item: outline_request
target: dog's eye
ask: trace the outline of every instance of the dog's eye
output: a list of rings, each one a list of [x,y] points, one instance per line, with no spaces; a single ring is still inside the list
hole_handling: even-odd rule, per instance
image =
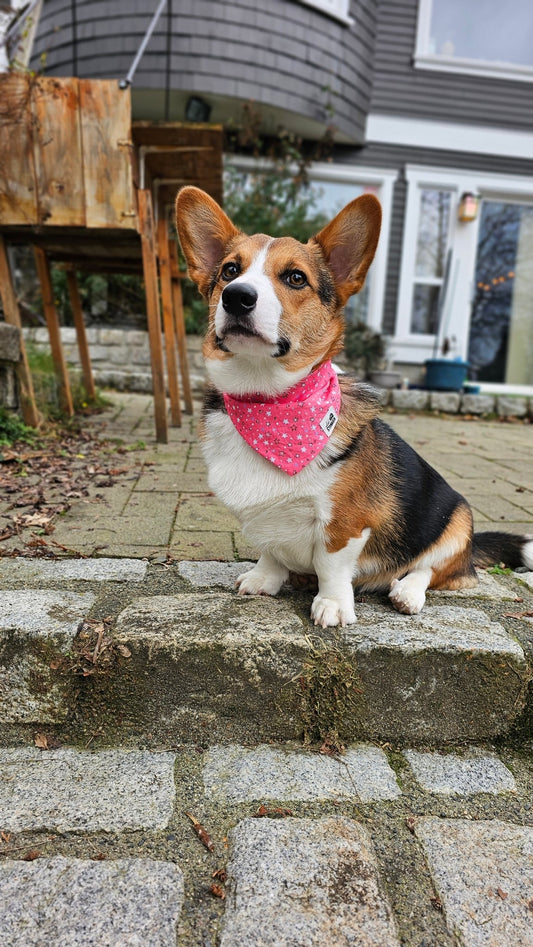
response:
[[[229,281],[237,277],[240,273],[240,266],[235,262],[231,261],[224,264],[221,271],[221,275],[224,280]]]
[[[307,279],[304,273],[299,270],[296,269],[288,271],[285,275],[285,280],[290,287],[297,288],[301,288],[307,285]]]

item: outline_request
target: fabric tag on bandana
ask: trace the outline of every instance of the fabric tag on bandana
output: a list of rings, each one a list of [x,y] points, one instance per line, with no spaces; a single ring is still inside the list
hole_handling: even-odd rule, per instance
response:
[[[320,426],[326,435],[329,437],[337,423],[339,417],[331,406],[328,411],[320,423]]]
[[[316,457],[327,443],[338,420],[341,398],[338,377],[329,360],[282,395],[272,399],[264,399],[261,395],[239,398],[224,394],[224,400],[230,419],[241,436],[255,451],[277,467],[292,476],[298,473]]]

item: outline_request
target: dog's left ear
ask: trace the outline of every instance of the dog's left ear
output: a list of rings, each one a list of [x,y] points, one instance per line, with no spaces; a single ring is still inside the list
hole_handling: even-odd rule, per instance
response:
[[[373,259],[378,241],[381,223],[381,207],[377,198],[371,194],[364,194],[349,204],[325,227],[309,241],[310,245],[317,243],[321,249],[335,280],[336,289],[341,301],[341,305],[345,304],[349,297],[362,288],[369,267]]]
[[[186,186],[179,191],[176,201],[176,224],[181,246],[186,259],[190,278],[196,283],[202,295],[207,296],[211,280],[218,264],[225,254],[227,245],[239,232],[215,200],[202,190],[192,186]]]

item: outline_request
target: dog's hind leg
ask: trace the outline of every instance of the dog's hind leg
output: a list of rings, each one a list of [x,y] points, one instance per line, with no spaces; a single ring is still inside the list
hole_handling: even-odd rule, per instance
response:
[[[237,578],[236,585],[241,595],[255,594],[275,596],[289,576],[289,571],[268,553],[264,552],[255,566],[250,570],[242,574]]]
[[[424,607],[426,589],[440,589],[453,590],[471,587],[477,585],[477,577],[472,561],[472,514],[464,500],[456,509],[438,540],[429,547],[418,559],[407,566],[407,572],[402,578],[393,580],[390,587],[389,598],[396,609],[406,614],[417,614]]]
[[[425,603],[426,591],[432,580],[433,573],[431,568],[416,568],[400,579],[394,579],[391,584],[389,597],[396,610],[405,614],[416,614],[421,611]]]

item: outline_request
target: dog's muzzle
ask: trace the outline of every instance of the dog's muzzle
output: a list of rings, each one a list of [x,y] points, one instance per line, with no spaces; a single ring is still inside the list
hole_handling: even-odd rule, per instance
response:
[[[236,281],[226,286],[220,298],[225,315],[221,334],[216,336],[216,343],[218,348],[224,352],[230,351],[224,343],[227,336],[235,335],[256,338],[268,344],[272,344],[258,331],[254,322],[254,318],[258,296],[256,289],[249,283]],[[291,347],[288,338],[279,338],[276,347],[276,351],[272,353],[273,357],[278,358],[286,354]]]
[[[222,294],[221,300],[225,315],[222,335],[217,337],[217,347],[223,351],[229,351],[223,341],[226,336],[233,334],[244,336],[257,337],[258,334],[253,323],[253,315],[258,298],[258,294],[254,287],[246,283],[232,283],[225,288]]]

